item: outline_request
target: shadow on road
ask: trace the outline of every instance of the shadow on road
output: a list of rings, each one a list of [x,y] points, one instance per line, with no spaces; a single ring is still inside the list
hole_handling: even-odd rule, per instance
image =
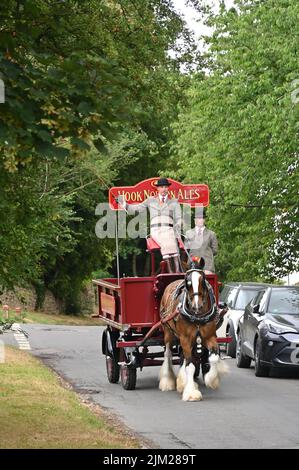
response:
[[[269,376],[272,378],[277,378],[281,379],[285,378],[292,379],[299,379],[299,370],[282,369],[283,370],[273,369],[272,369]]]

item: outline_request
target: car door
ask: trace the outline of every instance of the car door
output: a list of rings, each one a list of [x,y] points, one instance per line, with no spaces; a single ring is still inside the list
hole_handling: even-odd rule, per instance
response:
[[[248,355],[253,358],[254,356],[254,342],[260,321],[262,320],[263,313],[263,309],[265,304],[264,297],[265,299],[265,290],[261,290],[251,303],[250,308],[247,309],[246,330],[246,345],[244,349],[246,349]],[[258,311],[255,311],[255,309],[258,305],[259,307]]]
[[[249,317],[251,313],[253,306],[256,302],[256,297],[258,296],[255,296],[251,301],[245,308],[244,312],[243,317],[241,317],[240,321],[242,325],[241,332],[242,340],[244,351],[246,354],[250,353],[249,340]]]
[[[235,300],[238,290],[238,286],[225,286],[220,296],[220,301],[224,302],[226,303],[228,307],[228,311],[225,315],[224,317],[222,326],[217,330],[217,336],[220,337],[224,337],[226,336],[227,326],[231,311],[235,302]]]

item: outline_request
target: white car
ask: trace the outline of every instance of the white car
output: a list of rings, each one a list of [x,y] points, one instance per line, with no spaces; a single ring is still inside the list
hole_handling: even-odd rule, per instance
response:
[[[237,327],[239,320],[243,314],[246,306],[256,294],[260,290],[265,287],[269,286],[270,284],[250,282],[232,282],[224,285],[219,298],[220,302],[228,304],[228,311],[224,317],[223,323],[217,331],[217,336],[222,337],[231,336],[233,340],[229,343],[227,343],[227,347],[226,354],[234,358],[236,357],[237,331]]]

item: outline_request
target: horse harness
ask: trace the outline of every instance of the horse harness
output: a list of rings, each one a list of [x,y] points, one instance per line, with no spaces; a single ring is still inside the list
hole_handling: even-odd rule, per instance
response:
[[[216,328],[218,328],[220,321],[223,321],[223,314],[218,311],[213,290],[209,283],[205,278],[205,286],[208,290],[211,306],[209,310],[206,314],[199,317],[188,311],[186,304],[187,298],[187,294],[185,286],[185,280],[179,284],[171,295],[172,299],[169,306],[166,311],[163,312],[163,316],[160,321],[153,326],[148,332],[138,346],[143,346],[153,333],[156,330],[162,325],[166,326],[174,335],[175,337],[179,338],[175,330],[170,326],[169,322],[172,321],[176,322],[179,313],[189,321],[197,325],[198,328],[213,320],[216,320]],[[174,303],[179,298],[179,303],[176,309],[173,310]],[[221,312],[225,313],[224,310]]]
[[[199,316],[193,312],[188,310],[187,302],[188,300],[188,293],[185,287],[185,281],[182,281],[176,288],[172,294],[172,301],[169,307],[161,320],[161,323],[168,327],[173,334],[177,337],[177,334],[168,322],[172,320],[176,323],[179,313],[185,319],[199,327],[204,325],[210,322],[215,319],[219,314],[213,290],[209,282],[205,278],[205,287],[208,291],[210,302],[210,308],[208,312],[203,315]],[[178,305],[175,311],[168,315],[167,316],[167,312],[172,309],[174,302],[179,299]],[[220,318],[216,320],[218,324]]]

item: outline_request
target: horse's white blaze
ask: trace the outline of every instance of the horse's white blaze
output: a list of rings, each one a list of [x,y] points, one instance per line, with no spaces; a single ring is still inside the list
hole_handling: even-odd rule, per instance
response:
[[[217,389],[219,386],[220,379],[222,375],[224,375],[228,370],[227,365],[221,360],[219,355],[217,354],[211,354],[210,359],[209,357],[210,368],[209,372],[206,374],[204,379],[206,386],[213,389]]]
[[[198,294],[198,290],[200,275],[200,273],[196,271],[193,271],[191,274],[191,280],[192,284],[193,294]],[[197,295],[194,296],[195,304],[195,306],[198,310],[198,300],[199,302],[198,295]]]
[[[186,368],[186,372],[187,380],[183,393],[182,400],[185,401],[199,401],[202,399],[202,395],[198,388],[198,384],[194,381],[194,377],[195,367],[193,363],[190,363]]]
[[[166,391],[175,390],[176,388],[176,378],[173,370],[172,361],[172,354],[170,348],[169,343],[167,343],[164,355],[164,360],[160,370],[160,376],[159,389],[162,391]]]
[[[176,387],[178,392],[181,393],[182,393],[185,387],[187,381],[186,368],[186,361],[185,358],[183,364],[181,367],[178,374],[177,378]]]

